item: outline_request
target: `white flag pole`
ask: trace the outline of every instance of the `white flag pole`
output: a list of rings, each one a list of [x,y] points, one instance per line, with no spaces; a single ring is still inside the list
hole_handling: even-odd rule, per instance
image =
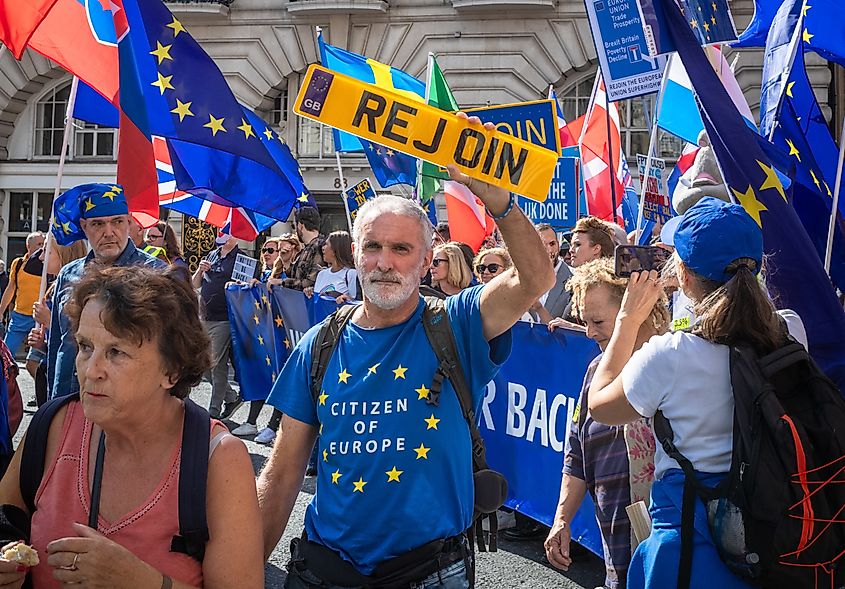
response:
[[[643,224],[645,198],[649,175],[657,140],[658,130],[658,122],[661,111],[664,96],[671,65],[675,54],[671,53],[668,58],[655,104],[654,113],[652,120],[652,126],[644,174],[640,177],[641,187],[637,223],[635,230],[638,244],[641,238],[640,232]]]
[[[64,167],[72,130],[73,113],[77,94],[79,80],[75,75],[72,80],[67,106],[64,131],[61,154],[60,155],[53,198],[51,205],[50,221],[48,231],[52,231],[54,220],[53,208],[56,200],[60,193]],[[45,239],[43,268],[40,283],[38,300],[43,301],[46,292],[47,284],[47,270],[51,253],[50,239]]]
[[[840,146],[839,155],[832,206],[831,216],[829,224],[827,244],[825,258],[825,271],[830,275],[830,270],[835,229],[839,203],[839,199],[842,182],[842,174],[843,162],[845,159],[845,119],[843,125],[842,132],[840,136]]]
[[[341,163],[340,153],[336,150],[335,152],[341,190],[340,196],[343,203],[346,214],[350,235],[352,232],[352,221],[345,192],[346,188],[346,184]]]
[[[602,78],[600,69],[598,68],[591,93],[590,99],[587,110],[579,137],[578,142],[579,151],[585,135],[594,107],[596,95]]]

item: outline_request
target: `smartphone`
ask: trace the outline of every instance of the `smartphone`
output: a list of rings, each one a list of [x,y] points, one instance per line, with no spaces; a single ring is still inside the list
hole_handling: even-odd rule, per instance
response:
[[[632,272],[638,272],[654,270],[660,271],[668,259],[670,255],[669,251],[660,247],[654,246],[624,245],[617,245],[614,252],[615,270],[615,274],[620,277],[630,277]]]

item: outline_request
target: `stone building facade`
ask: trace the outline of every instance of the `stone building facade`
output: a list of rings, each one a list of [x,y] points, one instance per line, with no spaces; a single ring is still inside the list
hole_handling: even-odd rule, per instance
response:
[[[292,114],[290,107],[308,64],[318,61],[315,27],[321,27],[328,43],[363,54],[424,79],[428,51],[435,53],[461,107],[518,102],[545,97],[550,83],[556,90],[567,118],[585,112],[596,69],[596,56],[582,0],[237,0],[168,2],[169,8],[219,65],[238,99],[275,125],[298,158],[307,187],[315,194],[331,228],[346,225],[338,193],[341,185],[329,130]],[[18,63],[5,48],[0,49],[0,259],[11,259],[22,251],[25,234],[34,228],[46,229],[55,183],[70,76],[40,55],[28,51]],[[115,176],[116,132],[76,121],[61,189],[92,181],[113,181]],[[813,56],[808,56],[808,69],[819,100],[838,129],[841,125],[844,98],[842,74]],[[620,104],[626,152],[630,158],[648,146],[647,112],[652,108],[652,98],[637,99]],[[758,107],[762,57],[761,51],[744,50],[736,64],[736,75],[755,114]],[[364,156],[343,155],[344,178],[349,185],[371,175]],[[754,12],[752,0],[733,0],[732,9],[738,28],[742,30]],[[660,150],[671,159],[681,146],[676,139],[660,136]]]

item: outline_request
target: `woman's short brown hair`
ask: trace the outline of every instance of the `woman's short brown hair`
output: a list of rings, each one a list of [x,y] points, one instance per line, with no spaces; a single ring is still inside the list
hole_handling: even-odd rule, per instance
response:
[[[601,248],[601,257],[611,257],[613,256],[616,243],[613,231],[609,224],[594,216],[590,216],[579,219],[571,233],[583,233],[587,235],[590,241],[590,246],[599,245]]]
[[[74,286],[65,310],[70,318],[73,334],[77,332],[82,311],[88,302],[95,299],[104,305],[99,317],[105,328],[114,336],[132,341],[139,345],[145,342],[155,342],[167,375],[176,381],[169,394],[180,399],[187,397],[191,388],[199,383],[203,373],[210,368],[210,340],[199,318],[199,307],[196,294],[180,272],[170,269],[159,271],[144,267],[126,267],[90,268]]]

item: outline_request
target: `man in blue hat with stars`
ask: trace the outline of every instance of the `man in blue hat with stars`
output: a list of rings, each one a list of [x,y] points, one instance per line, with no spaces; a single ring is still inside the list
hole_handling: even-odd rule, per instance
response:
[[[48,351],[48,383],[50,398],[78,393],[79,387],[75,367],[76,345],[70,330],[70,320],[62,310],[70,296],[72,287],[82,276],[87,266],[93,262],[100,266],[120,266],[143,265],[164,269],[165,263],[136,248],[129,238],[130,218],[126,199],[122,186],[96,183],[77,186],[60,195],[54,203],[53,223],[51,229],[58,243],[63,246],[82,239],[87,239],[91,249],[86,257],[73,261],[62,268],[57,277],[54,290]]]

